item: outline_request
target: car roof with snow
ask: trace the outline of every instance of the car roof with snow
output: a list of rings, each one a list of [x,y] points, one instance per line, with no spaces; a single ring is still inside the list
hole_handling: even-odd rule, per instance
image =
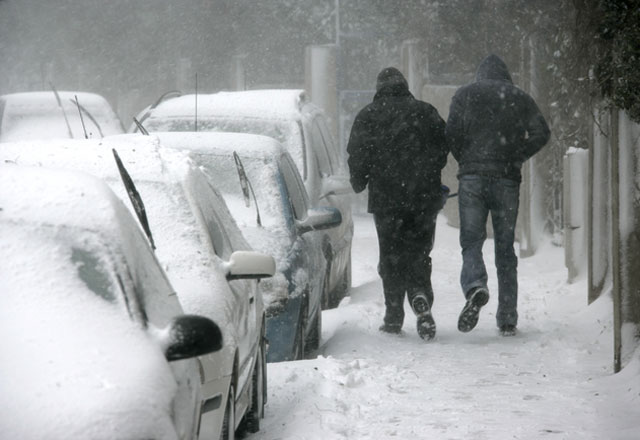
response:
[[[218,132],[154,132],[153,135],[158,137],[161,145],[166,147],[202,153],[212,153],[227,154],[234,151],[243,156],[266,159],[277,156],[286,152],[279,142],[272,138],[267,136],[242,133]]]
[[[38,91],[7,94],[0,96],[0,140],[4,142],[28,139],[40,139],[57,137],[62,138],[74,138],[81,139],[85,137],[85,129],[88,137],[95,138],[116,134],[123,133],[124,129],[120,120],[108,102],[104,97],[94,93],[69,91],[60,91],[56,94],[52,91]],[[79,112],[78,103],[83,111]]]
[[[267,89],[243,91],[221,92],[213,94],[197,94],[197,103],[198,117],[204,118],[218,115],[256,118],[257,119],[291,119],[298,116],[302,107],[309,102],[305,91],[301,89]],[[168,116],[179,117],[195,115],[195,95],[184,95],[180,97],[170,99],[159,104],[152,112],[152,118],[163,118]]]

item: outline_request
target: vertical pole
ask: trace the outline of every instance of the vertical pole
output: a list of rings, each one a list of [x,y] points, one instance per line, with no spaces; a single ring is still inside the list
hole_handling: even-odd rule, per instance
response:
[[[587,181],[588,185],[587,192],[587,199],[588,203],[587,210],[587,279],[588,284],[587,301],[589,305],[594,301],[596,297],[594,290],[594,232],[595,234],[593,221],[595,200],[594,199],[594,182],[595,154],[594,150],[596,149],[592,128],[590,137],[589,148]]]
[[[335,43],[339,48],[340,44],[340,0],[335,0]]]
[[[618,121],[619,117],[617,108],[611,108],[611,143],[610,147],[611,155],[611,203],[612,219],[611,223],[612,233],[612,263],[613,285],[612,294],[613,298],[614,350],[614,373],[620,372],[621,367],[621,303],[622,297],[621,293],[620,252],[620,206],[619,175],[618,171],[619,163],[619,130]]]
[[[332,44],[325,45],[307,46],[305,53],[305,88],[311,99],[318,106],[323,109],[327,117],[330,128],[335,139],[338,139],[338,95],[337,88],[336,59],[337,47]]]
[[[423,83],[420,55],[419,49],[420,41],[421,40],[415,39],[403,41],[401,48],[402,69],[408,83],[410,92],[418,99],[421,99],[421,94]]]
[[[246,73],[245,66],[246,54],[237,54],[232,57],[231,72],[231,90],[239,91],[246,90]]]

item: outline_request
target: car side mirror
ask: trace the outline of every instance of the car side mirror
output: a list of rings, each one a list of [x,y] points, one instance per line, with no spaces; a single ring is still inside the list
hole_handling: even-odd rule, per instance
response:
[[[160,341],[164,349],[165,356],[168,361],[173,361],[191,358],[211,353],[220,350],[223,345],[223,338],[221,330],[218,325],[208,318],[195,315],[183,315],[175,318],[172,321],[161,333]]]
[[[230,257],[229,261],[224,263],[226,276],[227,280],[244,279],[259,279],[274,276],[276,269],[276,263],[272,256],[253,251],[235,251]]]
[[[299,234],[303,234],[307,232],[333,228],[339,226],[342,222],[342,216],[339,209],[331,207],[324,207],[307,210],[307,217],[303,220],[296,220],[296,227]]]
[[[347,176],[337,175],[331,175],[323,178],[320,199],[322,199],[332,195],[341,195],[350,194],[354,193],[353,189]]]

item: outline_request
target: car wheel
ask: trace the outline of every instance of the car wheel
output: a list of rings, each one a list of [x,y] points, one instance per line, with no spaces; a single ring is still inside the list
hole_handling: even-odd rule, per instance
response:
[[[305,342],[305,355],[311,354],[310,352],[318,349],[320,344],[322,329],[322,310],[318,308],[316,315],[313,320],[311,330]],[[328,291],[329,281],[327,277],[325,277],[323,291]]]
[[[294,351],[293,360],[300,360],[304,359],[305,353],[305,330],[307,318],[307,307],[305,303],[301,309],[300,314],[300,318],[296,330],[296,334],[294,342]]]
[[[229,390],[225,412],[223,422],[222,430],[220,440],[235,440],[235,393],[233,384],[231,384]]]
[[[242,430],[250,433],[254,433],[260,431],[260,421],[264,416],[264,371],[265,365],[263,365],[263,348],[261,343],[256,354],[256,361],[252,377],[252,384],[251,405],[242,422],[243,427]]]
[[[305,342],[305,349],[306,351],[305,356],[307,356],[313,351],[318,349],[320,345],[321,336],[322,328],[322,311],[318,310],[313,322],[313,329]]]
[[[262,392],[264,405],[266,405],[268,400],[267,387],[268,382],[267,377],[268,370],[267,369],[267,353],[268,347],[267,343],[268,341],[264,335],[265,333],[264,326],[263,322],[263,334],[261,342],[263,350],[262,353],[262,357],[261,361],[263,366],[263,385]],[[263,412],[263,418],[264,416],[264,410]]]
[[[331,270],[331,262],[327,260],[327,266],[324,279],[325,279],[322,293],[321,302],[321,309],[326,310],[332,308],[332,303],[334,302],[333,297],[333,292],[330,291],[329,286],[329,282]]]

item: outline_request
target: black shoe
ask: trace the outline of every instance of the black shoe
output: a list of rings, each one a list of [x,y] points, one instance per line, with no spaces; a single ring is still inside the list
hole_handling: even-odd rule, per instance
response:
[[[505,337],[515,336],[517,332],[516,326],[514,325],[506,324],[508,325],[504,325],[500,326],[500,334]]]
[[[489,293],[487,289],[483,287],[477,287],[469,295],[465,305],[461,312],[458,322],[458,329],[462,332],[470,332],[477,324],[481,307],[487,304],[489,297]]]
[[[400,334],[401,332],[401,328],[402,326],[398,324],[388,324],[386,323],[379,327],[379,331],[392,334]]]
[[[423,294],[419,294],[414,297],[411,305],[413,310],[417,317],[417,331],[420,337],[425,340],[430,340],[434,338],[436,333],[436,325],[430,310],[427,298]]]

